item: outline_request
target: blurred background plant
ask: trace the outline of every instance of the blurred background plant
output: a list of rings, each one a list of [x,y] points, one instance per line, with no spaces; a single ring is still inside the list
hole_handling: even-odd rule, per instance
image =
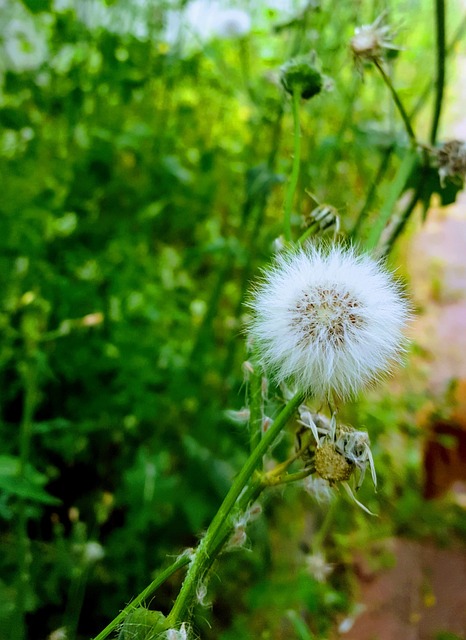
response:
[[[291,222],[302,233],[318,203],[330,203],[343,231],[370,245],[382,208],[388,221],[403,193],[400,217],[420,219],[416,203],[427,208],[434,193],[446,204],[454,201],[462,181],[441,183],[436,170],[424,165],[420,155],[406,164],[410,142],[386,85],[373,65],[355,66],[349,44],[358,25],[371,24],[383,13],[396,28],[386,67],[422,144],[436,143],[431,135],[435,77],[435,20],[431,5],[420,0],[337,2],[266,0],[253,3],[74,0],[28,0],[0,3],[0,26],[1,324],[0,357],[1,395],[0,515],[1,521],[0,636],[7,638],[85,638],[96,634],[151,578],[167,559],[196,544],[198,534],[208,524],[248,451],[248,436],[242,424],[230,422],[224,410],[243,406],[245,291],[282,232],[285,178],[291,171],[293,147],[291,107],[279,82],[279,67],[292,56],[315,50],[330,81],[324,92],[301,108],[302,162]],[[255,521],[248,532],[254,553],[228,554],[222,561],[222,582],[213,579],[209,588],[216,606],[205,610],[198,630],[203,638],[324,638],[335,621],[354,612],[352,558],[372,541],[394,534],[450,540],[465,532],[464,513],[456,504],[426,502],[423,496],[422,454],[423,436],[415,417],[426,401],[420,376],[412,374],[388,395],[370,394],[346,409],[349,421],[370,431],[381,489],[376,497],[363,486],[360,499],[381,516],[376,520],[336,497],[330,508],[293,488],[266,502],[267,518]],[[465,28],[464,16],[453,2],[447,14],[448,97],[454,94],[454,53]],[[157,609],[168,608],[180,585],[176,575],[156,594]]]

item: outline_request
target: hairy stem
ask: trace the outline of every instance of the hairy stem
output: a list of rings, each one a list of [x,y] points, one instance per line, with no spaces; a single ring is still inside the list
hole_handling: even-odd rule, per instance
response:
[[[218,537],[236,504],[238,498],[248,483],[264,455],[275,440],[296,409],[304,401],[304,393],[297,393],[287,404],[277,417],[247,460],[233,484],[198,547],[194,558],[178,596],[168,617],[170,626],[175,626],[184,620],[192,606],[195,596],[197,586],[204,576],[208,567],[212,564],[213,558],[212,550]]]
[[[103,640],[109,636],[124,620],[128,614],[147,600],[154,592],[160,586],[177,571],[181,568],[189,564],[191,558],[189,553],[185,553],[180,556],[166,569],[130,603],[121,611],[119,615],[106,626],[93,640]]]

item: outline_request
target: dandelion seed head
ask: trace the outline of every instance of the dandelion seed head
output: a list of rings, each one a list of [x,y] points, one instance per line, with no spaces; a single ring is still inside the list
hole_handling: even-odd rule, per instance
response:
[[[306,248],[279,255],[272,266],[266,269],[249,302],[253,315],[249,328],[249,333],[265,368],[270,371],[278,383],[290,381],[304,391],[311,391],[315,396],[345,398],[355,393],[362,387],[387,373],[392,362],[398,360],[404,344],[402,331],[409,317],[408,305],[400,290],[400,286],[383,266],[369,256],[338,245],[328,247],[310,245]]]

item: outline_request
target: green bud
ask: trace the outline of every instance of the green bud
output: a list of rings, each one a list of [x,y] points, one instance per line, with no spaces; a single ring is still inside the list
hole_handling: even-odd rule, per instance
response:
[[[281,82],[286,91],[292,95],[297,90],[303,99],[309,99],[321,92],[323,87],[324,79],[322,74],[318,67],[316,57],[313,51],[313,53],[296,57],[291,59],[281,67]]]
[[[122,625],[118,638],[118,640],[154,640],[162,633],[168,629],[168,625],[165,616],[160,612],[147,609],[143,607],[139,607],[129,613]]]

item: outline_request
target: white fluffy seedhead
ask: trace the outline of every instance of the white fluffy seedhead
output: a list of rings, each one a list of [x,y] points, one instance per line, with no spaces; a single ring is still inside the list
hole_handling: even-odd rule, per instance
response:
[[[278,383],[290,381],[305,392],[310,391],[315,395],[324,399],[334,396],[344,398],[357,392],[361,387],[387,373],[402,351],[404,342],[402,332],[409,316],[408,304],[392,275],[379,263],[366,254],[357,254],[355,250],[337,245],[326,248],[313,246],[279,255],[272,266],[266,269],[249,303],[254,315],[249,327],[249,333],[266,369],[271,371]]]

